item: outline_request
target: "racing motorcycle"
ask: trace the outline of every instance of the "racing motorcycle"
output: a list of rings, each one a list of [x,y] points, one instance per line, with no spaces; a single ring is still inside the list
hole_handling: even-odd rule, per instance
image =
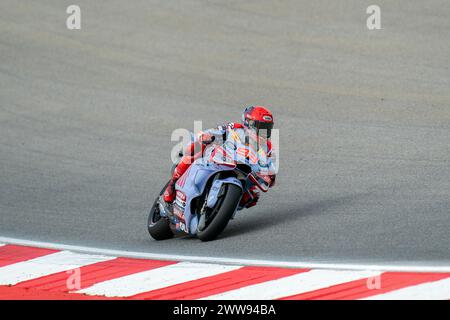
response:
[[[186,172],[180,177],[175,185],[176,199],[170,207],[165,206],[162,199],[162,195],[168,184],[161,190],[160,194],[155,200],[148,217],[148,232],[155,240],[162,240],[171,238],[178,234],[186,234],[195,235],[202,241],[214,240],[226,227],[230,220],[234,218],[237,211],[245,209],[239,205],[242,195],[252,187],[255,186],[263,192],[267,192],[270,184],[269,174],[273,167],[272,161],[260,147],[257,153],[255,146],[243,142],[234,135],[232,139],[228,139],[222,144],[213,144],[206,148],[203,157],[195,160]],[[180,151],[179,158],[183,155]],[[176,163],[171,171],[176,167]]]

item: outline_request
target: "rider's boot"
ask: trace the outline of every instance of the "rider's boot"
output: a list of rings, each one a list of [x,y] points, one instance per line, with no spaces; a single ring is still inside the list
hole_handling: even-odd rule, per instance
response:
[[[197,142],[193,142],[188,146],[184,152],[185,155],[181,158],[180,162],[174,170],[172,177],[164,193],[163,198],[164,202],[168,204],[172,204],[175,199],[176,194],[175,189],[175,185],[177,181],[187,170],[194,161],[200,157],[205,148],[204,144],[200,144]]]
[[[175,186],[176,180],[175,180],[172,178],[169,182],[169,183],[165,191],[164,190],[163,198],[166,203],[168,203],[168,204],[173,202],[175,198]]]
[[[172,204],[175,199],[176,192],[175,191],[175,185],[177,181],[186,171],[189,167],[190,165],[190,161],[185,161],[191,159],[185,159],[183,158],[174,170],[173,174],[170,181],[163,195],[163,200],[168,204]]]

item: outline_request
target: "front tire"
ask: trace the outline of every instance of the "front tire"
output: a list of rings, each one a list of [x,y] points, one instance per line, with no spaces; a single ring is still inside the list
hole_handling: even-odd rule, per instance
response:
[[[198,230],[197,235],[198,238],[203,241],[209,241],[213,240],[224,230],[232,216],[237,207],[242,195],[242,189],[236,185],[232,184],[227,184],[223,186],[227,189],[226,190],[222,200],[218,204],[219,208],[215,208],[217,212],[210,223],[202,231]]]

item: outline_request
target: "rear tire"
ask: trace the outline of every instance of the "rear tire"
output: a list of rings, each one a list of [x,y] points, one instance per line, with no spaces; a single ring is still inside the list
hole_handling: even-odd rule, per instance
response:
[[[148,217],[148,221],[147,225],[150,236],[156,240],[164,240],[169,239],[174,237],[174,233],[170,227],[170,223],[168,219],[159,215],[159,202],[158,204],[159,197],[155,200]],[[162,195],[167,187],[168,182],[159,194]]]
[[[224,186],[228,189],[225,192],[223,200],[219,202],[220,207],[217,212],[215,216],[209,225],[207,225],[205,229],[197,232],[197,236],[200,240],[205,241],[209,241],[213,240],[224,230],[236,209],[241,198],[242,192],[241,188],[233,184],[227,184]]]

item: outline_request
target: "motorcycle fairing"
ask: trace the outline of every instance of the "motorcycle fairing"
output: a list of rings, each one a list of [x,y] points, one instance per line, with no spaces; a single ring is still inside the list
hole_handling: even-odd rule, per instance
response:
[[[201,195],[204,191],[208,181],[215,173],[223,171],[230,171],[234,169],[234,167],[207,162],[202,159],[197,159],[177,182],[175,186],[176,191],[182,192],[186,197],[184,211],[183,213],[185,220],[180,222],[176,216],[175,218],[179,221],[174,225],[181,225],[186,233],[195,234],[197,230],[198,218],[196,214],[192,214],[191,209],[191,202],[197,197]]]

